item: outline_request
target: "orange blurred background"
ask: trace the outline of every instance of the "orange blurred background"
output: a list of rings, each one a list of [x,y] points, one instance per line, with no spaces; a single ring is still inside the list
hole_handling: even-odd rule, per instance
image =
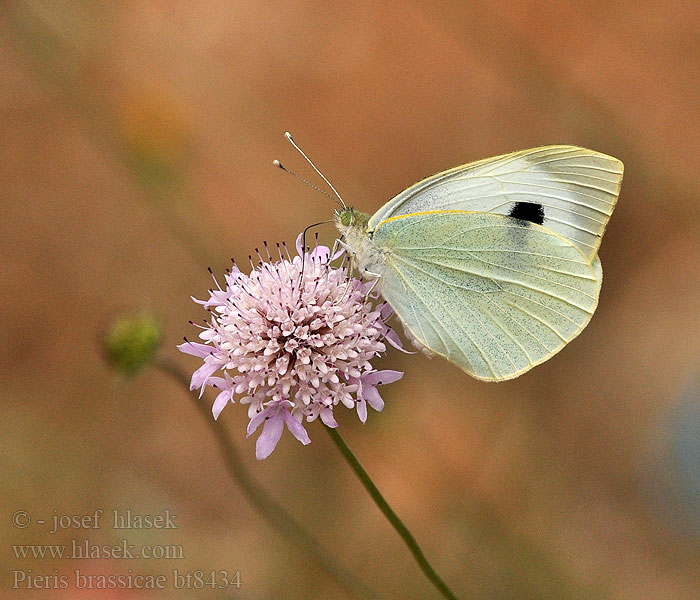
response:
[[[210,431],[181,387],[153,369],[127,380],[117,378],[100,357],[96,340],[108,319],[126,308],[148,307],[165,322],[163,352],[191,372],[198,360],[178,354],[174,347],[204,314],[189,296],[203,297],[211,282],[206,266],[221,274],[231,256],[244,258],[264,240],[292,242],[305,225],[330,217],[329,201],[270,166],[273,157],[306,175],[308,170],[281,135],[289,129],[345,198],[368,213],[423,176],[472,160],[537,145],[560,143],[582,145],[616,156],[626,164],[622,192],[600,251],[606,277],[597,313],[583,334],[553,359],[513,382],[481,384],[440,359],[390,352],[382,366],[406,371],[403,380],[382,389],[387,408],[362,426],[350,411],[337,411],[342,433],[444,578],[461,598],[536,599],[697,599],[700,563],[700,7],[697,2],[458,2],[194,2],[142,0],[113,3],[6,1],[0,5],[0,226],[2,509],[3,598],[141,598],[138,591],[12,590],[13,570],[48,575],[74,571],[103,573],[241,570],[241,590],[163,590],[163,598],[351,598],[350,594],[261,518],[229,478]],[[386,599],[438,597],[316,423],[309,426],[312,445],[304,447],[286,434],[269,460],[256,462],[253,438],[245,441],[246,409],[227,407],[217,425],[228,430],[256,479],[320,539],[333,557]],[[82,561],[17,559],[11,545],[69,543],[72,538],[113,545],[126,536],[109,528],[48,532],[35,523],[23,530],[12,527],[12,514],[25,509],[34,519],[115,509],[179,515],[177,531],[129,530],[129,544],[181,544],[184,560]],[[334,232],[326,227],[320,239],[332,243]]]

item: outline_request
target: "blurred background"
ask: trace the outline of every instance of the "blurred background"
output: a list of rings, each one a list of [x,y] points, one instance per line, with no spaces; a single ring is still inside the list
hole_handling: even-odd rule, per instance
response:
[[[306,175],[309,171],[282,136],[288,129],[348,201],[368,213],[423,176],[472,160],[542,144],[573,143],[611,154],[626,163],[621,196],[601,248],[605,279],[598,311],[585,332],[556,357],[515,381],[481,384],[441,360],[390,351],[381,366],[406,371],[403,380],[382,389],[387,408],[362,426],[354,414],[338,410],[341,431],[437,569],[461,598],[536,599],[688,599],[700,597],[700,328],[700,8],[697,2],[425,1],[339,3],[133,0],[113,3],[8,0],[0,4],[0,399],[3,598],[141,598],[139,591],[27,590],[11,590],[12,572],[109,574],[241,570],[241,590],[165,590],[154,598],[348,598],[355,597],[263,520],[228,476],[211,431],[181,386],[151,368],[130,379],[119,378],[103,362],[96,342],[109,319],[124,310],[146,306],[164,321],[163,353],[191,372],[199,363],[174,348],[204,314],[189,296],[203,297],[212,283],[206,266],[221,274],[232,256],[244,258],[264,240],[292,242],[305,225],[330,217],[329,201],[271,166],[273,157]],[[218,423],[234,440],[254,477],[320,540],[336,560],[386,599],[438,597],[316,423],[308,427],[313,444],[304,447],[287,434],[267,461],[254,460],[254,439],[245,440],[246,409],[227,407]],[[133,544],[180,544],[184,560],[37,560],[16,558],[11,545],[67,543],[74,539],[112,545],[126,537]],[[114,509],[177,514],[177,531],[66,530],[52,534],[35,523],[21,531],[10,520],[18,509],[36,519]],[[335,233],[327,226],[320,239],[331,243]]]

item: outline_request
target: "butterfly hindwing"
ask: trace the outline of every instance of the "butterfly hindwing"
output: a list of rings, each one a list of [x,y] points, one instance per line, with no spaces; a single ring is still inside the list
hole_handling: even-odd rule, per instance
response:
[[[596,308],[602,275],[597,257],[590,261],[578,247],[561,235],[533,222],[498,214],[451,211],[430,211],[389,218],[376,226],[372,239],[384,256],[380,277],[381,292],[406,327],[421,345],[455,363],[477,379],[497,381],[516,377],[555,354],[584,328]]]

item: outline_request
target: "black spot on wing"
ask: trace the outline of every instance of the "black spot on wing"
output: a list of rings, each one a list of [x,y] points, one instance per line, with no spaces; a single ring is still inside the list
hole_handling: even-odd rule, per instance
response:
[[[544,210],[541,204],[529,202],[516,202],[511,209],[509,213],[509,216],[517,219],[527,221],[538,224],[543,224],[544,218]]]

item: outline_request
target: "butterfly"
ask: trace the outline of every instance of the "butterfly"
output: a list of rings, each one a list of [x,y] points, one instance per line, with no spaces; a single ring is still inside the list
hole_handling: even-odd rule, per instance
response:
[[[515,378],[555,355],[584,329],[596,309],[602,282],[602,268],[597,249],[618,198],[623,174],[623,162],[608,155],[575,146],[555,145],[529,149],[465,164],[423,179],[394,197],[371,216],[346,206],[331,184],[322,176],[340,199],[342,207],[333,215],[343,246],[364,278],[376,280],[376,286],[416,345],[430,354],[440,355],[481,381],[502,381]]]

